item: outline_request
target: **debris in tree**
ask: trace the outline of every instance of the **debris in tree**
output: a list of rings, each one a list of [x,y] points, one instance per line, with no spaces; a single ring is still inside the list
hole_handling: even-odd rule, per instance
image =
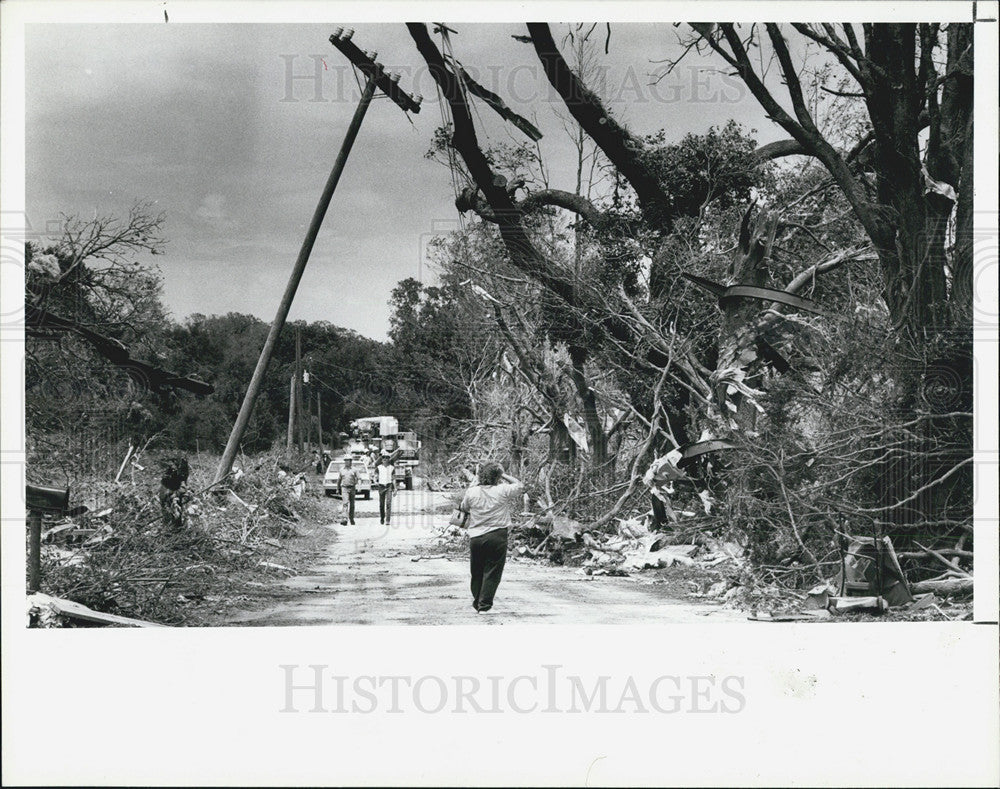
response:
[[[735,449],[735,445],[729,441],[724,439],[707,439],[683,445],[679,450],[682,458],[678,461],[678,465],[682,465],[696,457],[711,452]]]
[[[819,307],[813,300],[801,297],[782,291],[770,288],[746,285],[736,285],[726,286],[683,271],[681,276],[716,296],[719,302],[720,308],[724,308],[729,302],[743,298],[747,298],[778,303],[800,310],[826,316],[826,311]]]
[[[470,93],[486,102],[495,112],[520,130],[535,143],[543,137],[542,133],[532,124],[528,120],[511,110],[499,96],[473,80],[457,61],[451,59],[452,68],[463,82]]]

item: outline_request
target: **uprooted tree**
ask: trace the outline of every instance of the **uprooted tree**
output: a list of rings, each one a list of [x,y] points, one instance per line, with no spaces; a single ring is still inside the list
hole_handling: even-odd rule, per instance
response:
[[[720,515],[749,542],[761,564],[783,561],[816,569],[830,560],[830,536],[836,532],[888,533],[915,542],[930,541],[962,553],[971,537],[972,30],[970,25],[731,25],[692,25],[680,40],[685,57],[704,57],[735,74],[790,139],[755,148],[751,136],[732,126],[675,142],[637,135],[618,120],[562,53],[547,24],[534,23],[525,37],[580,135],[590,141],[608,165],[611,190],[602,196],[551,189],[543,178],[526,178],[480,142],[469,105],[471,78],[452,56],[439,49],[425,24],[407,26],[450,111],[450,125],[437,141],[456,155],[465,182],[455,206],[480,217],[501,251],[498,261],[455,259],[456,269],[479,266],[491,302],[486,309],[515,359],[521,381],[532,385],[549,408],[539,417],[556,430],[561,408],[583,414],[595,487],[630,493],[642,458],[705,437],[727,437],[738,448],[692,470],[702,483],[715,485]],[[633,426],[627,459],[608,452],[608,434],[619,407]],[[856,121],[849,130],[816,114],[823,101],[836,101]],[[802,54],[808,46],[828,63],[826,71],[804,71]],[[552,360],[527,341],[535,331],[564,356]],[[603,523],[626,502],[623,494],[611,512],[589,513]],[[783,94],[761,64],[777,65]],[[559,388],[560,374],[574,386]]]

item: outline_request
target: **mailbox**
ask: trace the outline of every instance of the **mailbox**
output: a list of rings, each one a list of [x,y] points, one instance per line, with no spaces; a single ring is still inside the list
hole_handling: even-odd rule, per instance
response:
[[[27,509],[31,511],[52,512],[64,512],[68,509],[69,499],[69,488],[43,487],[28,484],[26,488],[26,501]]]

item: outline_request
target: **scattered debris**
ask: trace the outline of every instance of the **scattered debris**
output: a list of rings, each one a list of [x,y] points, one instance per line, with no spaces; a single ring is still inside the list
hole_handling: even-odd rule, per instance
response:
[[[874,610],[881,614],[889,608],[889,604],[887,600],[880,596],[866,596],[864,597],[831,597],[829,603],[832,607],[834,611],[839,612],[863,610]]]
[[[35,593],[27,597],[29,626],[36,627],[101,626],[144,627],[162,627],[163,625],[151,622],[95,611],[78,603],[41,593]],[[80,626],[80,622],[87,623]]]
[[[296,561],[282,558],[301,551],[286,544],[286,538],[310,536],[311,532],[299,529],[300,513],[309,513],[311,522],[330,518],[330,506],[316,489],[313,495],[294,496],[294,475],[282,480],[277,473],[282,457],[276,453],[260,456],[219,485],[207,484],[216,467],[212,459],[200,456],[188,470],[191,480],[185,485],[182,459],[167,455],[148,464],[150,470],[113,481],[120,459],[104,479],[89,479],[74,489],[86,504],[65,510],[73,516],[46,516],[41,546],[42,592],[105,615],[174,624],[199,618],[197,601],[205,600],[207,591],[223,592],[228,600],[241,587],[264,575],[293,574]],[[281,562],[260,563],[263,550]],[[162,510],[160,493],[165,495],[167,513]]]
[[[913,601],[906,606],[911,611],[921,610],[925,608],[935,607],[943,601],[933,593],[925,593],[916,595]]]
[[[841,596],[883,596],[889,605],[897,606],[913,601],[891,542],[887,536],[877,541],[871,537],[842,538],[843,560],[838,585]]]
[[[551,520],[550,534],[555,538],[563,540],[575,540],[583,531],[583,527],[579,522],[563,516],[554,516]]]
[[[807,598],[803,606],[806,610],[827,610],[830,604],[830,600],[835,596],[835,591],[831,585],[827,583],[823,583],[812,588],[806,594]]]
[[[283,572],[294,573],[293,569],[286,566],[268,561],[260,561],[258,565],[270,570],[274,570]]]
[[[829,611],[823,609],[819,610],[799,613],[754,612],[748,618],[749,621],[765,622],[810,622],[823,621],[831,619],[831,615]]]

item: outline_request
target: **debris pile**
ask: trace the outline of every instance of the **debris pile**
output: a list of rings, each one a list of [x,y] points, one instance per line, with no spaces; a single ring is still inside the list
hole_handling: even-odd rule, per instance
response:
[[[513,528],[512,546],[516,555],[580,567],[585,575],[630,576],[646,569],[659,569],[677,566],[709,569],[725,565],[734,570],[744,563],[744,550],[735,543],[718,540],[709,532],[697,533],[689,530],[669,532],[650,532],[647,519],[637,518],[618,519],[615,530],[608,532],[590,529],[577,521],[561,515],[549,516],[542,515]]]
[[[905,618],[926,618],[918,612],[936,612],[941,619],[967,618],[971,611],[960,601],[972,592],[972,576],[953,564],[942,578],[910,584],[889,538],[852,537],[841,539],[841,558],[836,576],[804,593],[775,584],[764,584],[752,567],[745,548],[737,543],[717,538],[712,531],[696,528],[665,532],[650,532],[646,518],[619,519],[615,530],[607,533],[589,528],[575,520],[559,515],[527,518],[513,529],[512,549],[516,557],[577,566],[588,576],[638,576],[645,571],[684,568],[699,572],[686,575],[687,596],[747,609],[753,621],[816,621],[846,615],[882,615],[891,610]]]
[[[190,469],[190,478],[176,484],[187,469],[174,456],[146,463],[144,472],[118,482],[95,481],[73,492],[73,498],[84,502],[58,518],[50,518],[43,522],[41,562],[44,592],[59,600],[63,608],[89,609],[101,614],[172,624],[188,621],[192,603],[216,606],[243,593],[246,582],[261,577],[294,573],[285,554],[294,550],[283,543],[287,538],[305,536],[301,521],[311,508],[324,508],[321,496],[303,496],[302,476],[283,469],[278,455],[264,455],[244,464],[218,485],[208,484],[214,470],[213,458],[203,458]],[[66,623],[66,615],[52,616],[49,603],[30,602],[34,626],[55,626]]]

